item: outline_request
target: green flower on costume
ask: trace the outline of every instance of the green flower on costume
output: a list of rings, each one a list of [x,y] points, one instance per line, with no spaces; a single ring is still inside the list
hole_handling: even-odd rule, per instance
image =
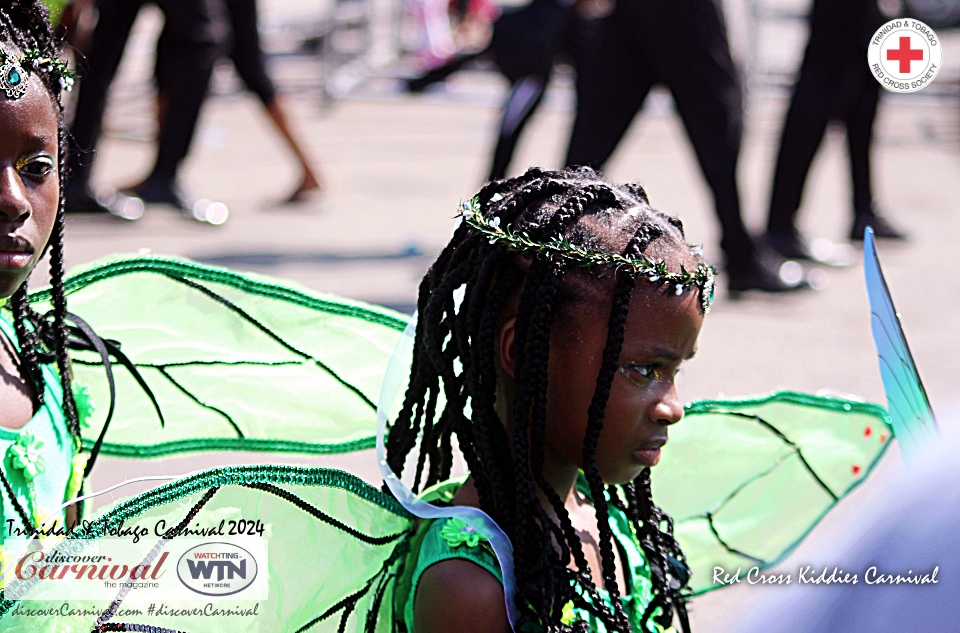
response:
[[[79,423],[82,428],[89,428],[92,415],[96,410],[96,406],[91,396],[89,389],[84,385],[73,384],[72,389],[77,411]]]
[[[574,605],[573,601],[568,601],[564,606],[562,610],[561,619],[561,623],[565,625],[569,625],[573,623],[577,620],[577,616],[574,609]]]
[[[477,547],[481,541],[486,541],[486,538],[463,520],[458,518],[450,518],[446,523],[441,530],[441,535],[447,542],[452,549],[458,547],[462,544],[466,544],[470,547]]]
[[[40,474],[45,471],[44,462],[42,453],[45,443],[39,439],[31,432],[27,431],[21,434],[16,442],[9,449],[12,454],[12,465],[16,468],[22,469],[25,478],[30,484]]]

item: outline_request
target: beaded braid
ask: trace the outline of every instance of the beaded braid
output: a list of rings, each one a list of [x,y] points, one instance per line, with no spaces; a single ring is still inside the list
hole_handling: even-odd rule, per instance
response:
[[[400,413],[391,425],[387,443],[387,461],[395,472],[402,473],[410,453],[420,444],[413,489],[428,487],[448,476],[454,433],[474,481],[482,508],[495,519],[513,542],[520,628],[530,621],[549,631],[582,630],[585,624],[563,625],[560,618],[563,607],[570,601],[594,614],[611,631],[629,631],[630,623],[618,601],[607,499],[626,514],[653,569],[664,570],[670,559],[684,563],[667,516],[657,509],[641,480],[624,486],[604,486],[594,459],[607,398],[619,355],[634,277],[616,272],[604,361],[588,420],[583,462],[598,518],[604,586],[613,598],[614,611],[605,606],[590,576],[580,541],[559,495],[543,478],[550,333],[552,323],[583,283],[565,283],[568,265],[546,258],[517,254],[463,222],[423,279],[418,294],[418,315],[411,375]],[[652,242],[664,238],[684,249],[682,226],[677,220],[650,208],[644,189],[636,185],[610,185],[588,168],[552,172],[534,169],[517,179],[489,182],[476,196],[482,216],[539,240],[567,239],[579,245],[605,243],[605,238],[577,222],[587,215],[607,216],[628,210],[637,220],[636,234],[622,255],[642,254]],[[508,434],[496,412],[498,327],[503,309],[511,301],[516,301],[514,364],[515,396],[512,433]],[[654,591],[660,622],[668,622],[683,606],[683,595],[670,572],[654,574]],[[538,490],[547,498],[560,522],[551,521],[539,499]],[[437,414],[439,395],[447,401]],[[459,305],[453,295],[462,292]]]

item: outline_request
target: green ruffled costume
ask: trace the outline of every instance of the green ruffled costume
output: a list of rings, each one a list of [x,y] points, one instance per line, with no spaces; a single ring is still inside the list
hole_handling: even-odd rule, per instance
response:
[[[125,368],[114,366],[117,394],[115,419],[106,432],[101,454],[157,459],[196,451],[239,450],[309,454],[350,452],[374,446],[377,400],[388,364],[407,322],[404,316],[379,307],[321,294],[285,281],[161,257],[114,258],[72,272],[65,283],[70,310],[84,318],[102,338],[116,340],[158,400],[166,421],[162,425],[148,398]],[[417,572],[438,556],[463,555],[497,573],[481,548],[451,547],[443,537],[444,520],[422,525],[393,497],[347,473],[326,468],[286,466],[234,466],[195,473],[103,508],[74,536],[92,543],[125,525],[179,524],[191,516],[190,525],[213,525],[232,520],[262,520],[270,590],[256,617],[152,616],[146,613],[105,618],[108,623],[164,627],[155,629],[210,633],[351,631],[392,632],[405,624]],[[888,446],[891,432],[885,409],[870,403],[784,392],[761,397],[687,404],[685,421],[671,429],[670,447],[652,475],[656,502],[675,519],[675,533],[693,573],[691,586],[696,594],[716,588],[711,576],[714,564],[731,570],[773,566],[783,559],[827,511],[866,477]],[[111,602],[71,595],[70,604],[90,611],[44,619],[23,614],[41,603],[13,599],[11,590],[0,603],[0,627],[5,631],[89,631]],[[101,411],[82,432],[85,451],[100,437],[109,395],[97,353],[73,353],[74,380],[88,386]],[[649,599],[649,572],[638,547],[626,547],[637,609]],[[50,292],[42,289],[31,297],[40,312],[49,308]],[[618,538],[629,538],[630,528],[614,515]],[[136,607],[130,596],[120,606]]]
[[[62,408],[63,394],[59,376],[53,366],[44,365],[40,368],[44,379],[44,403],[29,422],[19,430],[0,426],[0,453],[3,471],[10,483],[20,505],[27,512],[31,522],[36,526],[52,515],[56,515],[57,527],[62,528],[64,519],[60,506],[77,492],[77,481],[71,486],[75,451],[73,438],[69,432]],[[25,537],[24,526],[7,493],[0,490],[0,535]],[[6,338],[19,352],[15,330],[6,310],[0,309],[0,337]],[[46,527],[55,527],[48,523]]]

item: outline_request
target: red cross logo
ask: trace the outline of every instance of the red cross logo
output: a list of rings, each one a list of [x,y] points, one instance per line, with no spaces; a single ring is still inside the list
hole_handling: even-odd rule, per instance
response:
[[[911,37],[907,36],[903,36],[899,38],[899,49],[887,49],[887,61],[899,61],[899,73],[906,74],[910,73],[912,61],[922,61],[924,57],[923,49],[911,49],[910,44]]]

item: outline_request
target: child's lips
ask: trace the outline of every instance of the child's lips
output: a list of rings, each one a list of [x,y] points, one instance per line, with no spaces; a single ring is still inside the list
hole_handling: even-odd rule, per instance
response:
[[[660,461],[661,455],[661,449],[666,442],[666,437],[648,442],[640,446],[634,452],[634,458],[640,463],[647,467],[653,467]]]
[[[0,270],[21,270],[29,266],[33,256],[31,253],[4,251],[0,250]]]
[[[18,236],[11,236],[7,237],[0,237],[0,269],[11,270],[17,270],[25,268],[29,266],[34,254],[34,250],[31,244],[26,240]]]

